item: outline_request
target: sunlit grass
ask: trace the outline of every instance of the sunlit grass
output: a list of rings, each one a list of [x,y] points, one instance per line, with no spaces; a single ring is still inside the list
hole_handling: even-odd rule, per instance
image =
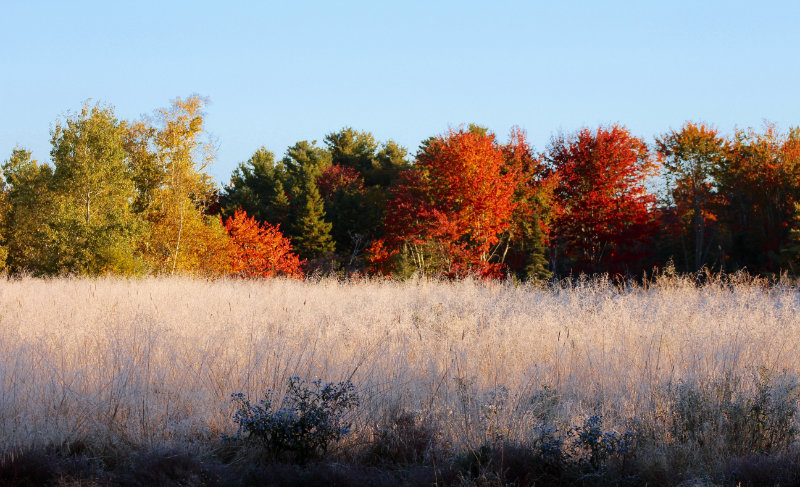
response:
[[[179,446],[205,452],[217,446],[220,435],[233,433],[231,393],[242,392],[255,399],[271,388],[278,400],[290,376],[335,381],[351,378],[362,396],[349,444],[368,443],[378,425],[400,410],[434,422],[440,443],[458,449],[471,448],[498,439],[526,443],[536,436],[544,423],[562,428],[581,423],[590,415],[602,415],[605,428],[620,431],[639,425],[653,431],[676,411],[666,392],[687,384],[700,389],[727,382],[736,394],[751,394],[762,376],[769,380],[800,376],[800,300],[795,286],[768,286],[741,278],[740,282],[716,281],[700,287],[683,278],[666,278],[650,285],[621,289],[606,280],[582,281],[562,286],[515,285],[511,283],[395,281],[207,281],[178,278],[130,280],[110,279],[7,280],[0,283],[0,445],[4,452],[18,447],[80,443],[95,451]],[[665,425],[663,444],[674,441]]]

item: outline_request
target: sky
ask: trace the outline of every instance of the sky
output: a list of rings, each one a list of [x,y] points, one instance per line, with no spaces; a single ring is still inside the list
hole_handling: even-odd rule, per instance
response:
[[[262,146],[282,157],[287,147],[300,140],[317,140],[344,127],[371,132],[379,141],[393,140],[415,153],[421,140],[471,122],[486,126],[504,140],[514,125],[526,130],[536,150],[544,150],[553,135],[616,122],[647,141],[690,120],[712,123],[724,133],[774,122],[783,130],[800,124],[800,2],[790,1],[458,1],[249,2],[73,1],[0,0],[0,161],[6,160],[17,145],[32,151],[34,159],[49,161],[50,131],[56,121],[79,109],[87,99],[112,105],[119,119],[139,119],[194,93],[210,98],[205,121],[218,152],[209,172],[223,185],[235,167]]]

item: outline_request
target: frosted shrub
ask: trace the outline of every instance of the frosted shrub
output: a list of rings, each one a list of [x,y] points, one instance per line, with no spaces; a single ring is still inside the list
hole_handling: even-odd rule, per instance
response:
[[[300,461],[325,453],[330,443],[338,441],[350,432],[351,424],[344,419],[347,410],[358,406],[359,402],[355,386],[349,380],[337,383],[324,383],[320,380],[311,381],[311,388],[300,377],[290,377],[282,408],[275,410],[270,400],[266,398],[253,406],[243,393],[234,393],[231,398],[238,408],[234,415],[234,422],[240,426],[233,439],[259,442],[273,457],[289,451],[295,453]]]
[[[588,462],[594,470],[601,470],[608,458],[615,456],[623,456],[630,452],[634,434],[630,431],[626,431],[623,435],[613,431],[603,431],[602,426],[602,418],[596,414],[584,420],[583,425],[574,427],[575,438],[573,443],[577,449],[585,451]]]

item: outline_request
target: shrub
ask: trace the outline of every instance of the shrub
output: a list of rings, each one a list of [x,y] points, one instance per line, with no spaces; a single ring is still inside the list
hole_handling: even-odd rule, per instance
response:
[[[594,471],[601,471],[605,466],[606,461],[612,456],[623,456],[630,452],[633,439],[633,433],[627,430],[623,435],[616,432],[605,432],[602,428],[602,420],[600,416],[595,415],[586,419],[582,425],[574,427],[575,436],[574,445],[577,449],[587,452],[586,459]]]
[[[232,393],[232,401],[239,406],[234,415],[234,422],[240,426],[232,439],[237,440],[256,441],[266,448],[268,453],[275,457],[286,452],[293,452],[301,462],[325,453],[330,443],[338,441],[350,432],[351,424],[344,419],[347,410],[358,406],[359,402],[355,386],[349,381],[334,383],[325,383],[321,380],[312,381],[310,388],[306,382],[298,377],[293,377],[289,379],[287,392],[281,408],[275,410],[270,400],[266,397],[253,406],[243,393]]]

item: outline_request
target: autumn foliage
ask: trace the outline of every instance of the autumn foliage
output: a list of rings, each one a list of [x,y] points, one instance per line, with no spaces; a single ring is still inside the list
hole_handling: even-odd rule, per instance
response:
[[[655,165],[643,140],[633,136],[623,127],[615,125],[610,127],[601,127],[594,131],[584,129],[569,137],[559,137],[552,142],[548,157],[553,170],[560,176],[554,193],[559,207],[554,227],[556,241],[554,245],[552,259],[562,269],[569,268],[578,272],[606,272],[623,275],[637,272],[646,265],[656,227],[652,210],[656,199],[645,189],[645,182],[655,169]]]
[[[690,121],[655,138],[652,147],[620,125],[586,128],[554,138],[544,152],[535,152],[523,130],[514,128],[505,144],[486,128],[470,125],[425,140],[414,157],[391,139],[380,143],[372,134],[347,127],[325,136],[323,146],[307,139],[288,147],[282,158],[262,147],[232,172],[229,184],[220,188],[208,172],[215,150],[205,130],[205,99],[192,94],[140,121],[119,120],[110,105],[87,105],[57,121],[51,134],[50,162],[38,163],[25,148],[16,148],[0,168],[0,271],[37,275],[168,274],[253,277],[321,275],[363,275],[510,278],[525,280],[604,273],[616,277],[637,278],[656,268],[670,266],[685,272],[746,270],[764,275],[800,274],[800,127],[782,133],[772,124],[721,135],[713,125]]]
[[[740,263],[757,272],[777,272],[793,263],[797,264],[797,237],[792,234],[792,228],[797,229],[800,204],[800,133],[795,131],[786,136],[779,133],[773,125],[767,125],[763,132],[739,130],[726,147],[726,156],[718,174],[719,190],[726,206],[721,210],[727,223],[723,237],[729,251],[726,257]]]
[[[673,204],[662,211],[662,231],[666,240],[676,240],[680,242],[678,257],[686,270],[697,271],[708,259],[710,250],[720,243],[716,240],[717,235],[718,213],[722,203],[714,178],[723,159],[725,142],[714,127],[701,123],[688,122],[679,130],[673,130],[662,136],[656,138],[657,157],[661,162]]]
[[[234,215],[226,220],[224,225],[230,236],[232,249],[230,253],[230,263],[232,272],[240,277],[251,278],[260,277],[264,278],[280,276],[298,278],[302,277],[302,267],[305,261],[301,261],[293,251],[289,239],[283,236],[278,227],[265,222],[261,224],[240,209],[236,211]]]
[[[512,200],[514,207],[510,223],[503,236],[504,246],[500,254],[500,260],[508,266],[510,272],[521,278],[538,279],[550,277],[552,273],[549,268],[546,256],[546,249],[550,242],[552,220],[556,209],[553,193],[559,178],[558,174],[548,169],[543,155],[535,153],[527,140],[526,132],[518,128],[514,128],[511,133],[509,142],[502,147],[505,159],[504,172],[516,174],[516,185]]]
[[[350,167],[337,164],[332,164],[324,169],[321,174],[317,179],[317,186],[322,197],[330,200],[337,191],[361,192],[363,188],[363,182],[357,170]]]
[[[400,182],[395,186],[388,203],[385,224],[385,238],[374,243],[371,249],[373,267],[385,267],[394,256],[404,255],[416,270],[423,273],[438,272],[451,276],[459,276],[474,272],[486,276],[500,275],[504,266],[493,260],[495,248],[499,241],[500,234],[508,228],[514,207],[513,196],[518,175],[517,171],[503,172],[505,160],[503,152],[495,142],[494,135],[478,131],[452,130],[445,135],[431,139],[418,155],[415,167],[402,173]]]

